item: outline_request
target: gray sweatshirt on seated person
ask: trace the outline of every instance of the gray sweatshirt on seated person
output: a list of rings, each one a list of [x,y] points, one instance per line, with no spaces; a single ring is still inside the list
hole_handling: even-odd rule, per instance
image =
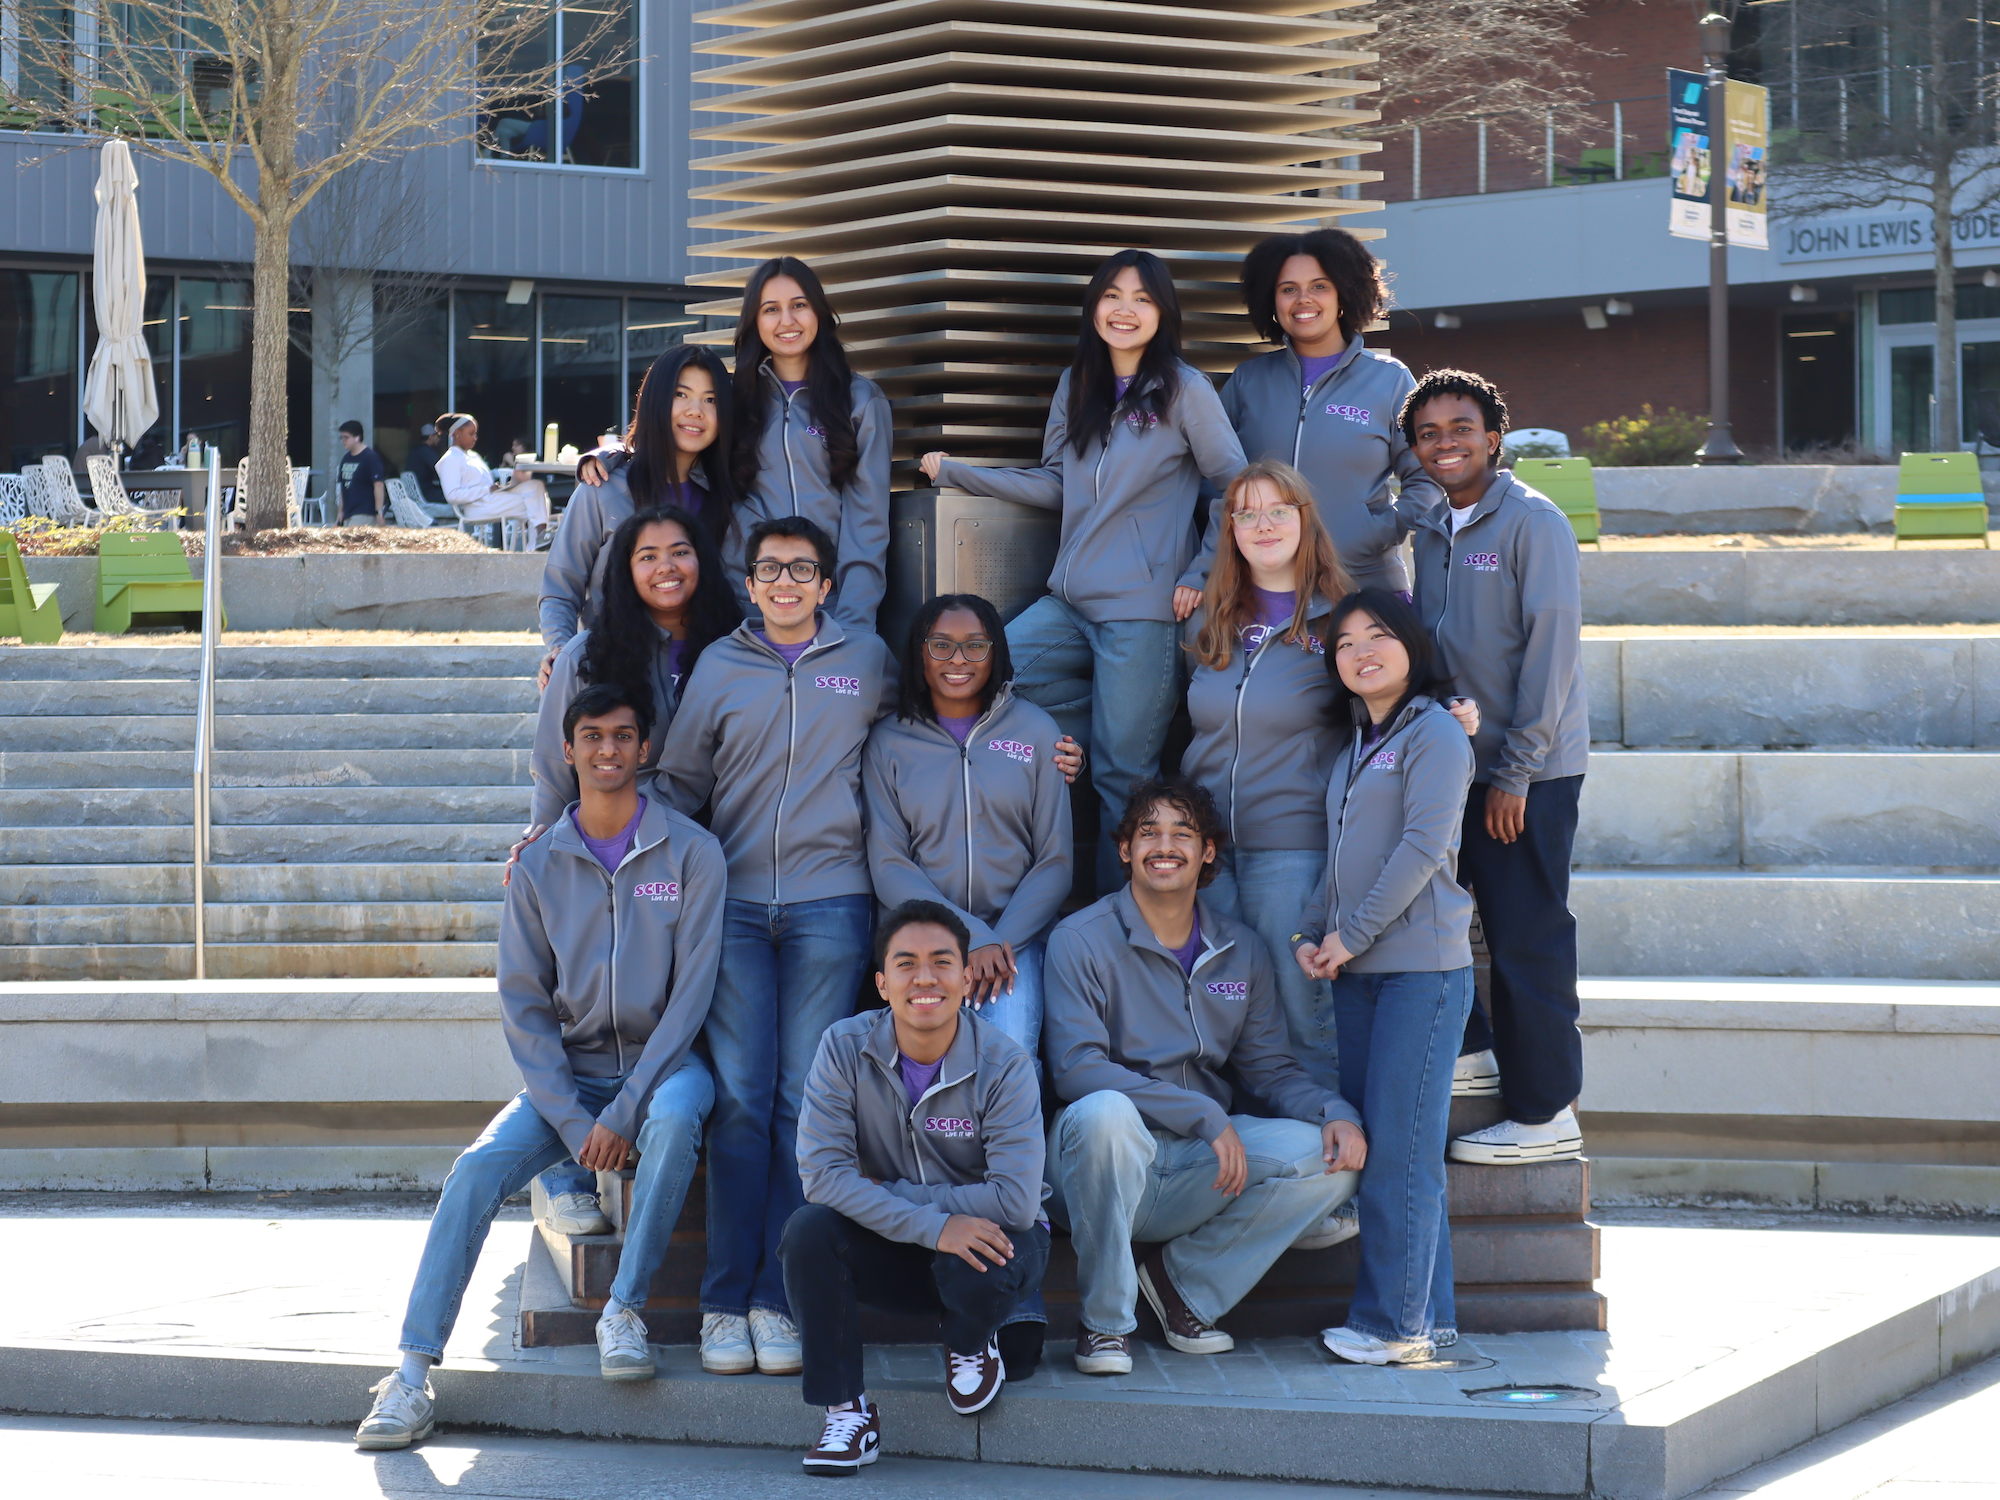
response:
[[[721,952],[726,873],[722,850],[712,835],[658,800],[648,796],[633,843],[615,873],[607,871],[585,844],[568,810],[551,831],[523,849],[504,894],[497,967],[504,1035],[534,1106],[573,1154],[582,1148],[594,1122],[635,1141],[655,1087],[681,1065],[708,1014]],[[626,1077],[621,1091],[595,1120],[577,1099],[574,1077]]]
[[[913,1105],[898,1067],[899,1051],[892,1013],[884,1008],[842,1020],[825,1030],[805,1084],[798,1121],[797,1162],[806,1201],[826,1206],[888,1239],[935,1248],[949,1215],[981,1217],[1018,1233],[1042,1218],[1045,1154],[1039,1087],[1028,1052],[971,1009],[960,1010],[957,1032],[931,1085]]]
[[[1002,685],[961,746],[936,720],[883,717],[871,731],[863,763],[869,864],[877,899],[888,908],[912,900],[938,900],[954,908],[971,930],[974,949],[1003,941],[1018,949],[1042,936],[1069,892],[1072,875],[1072,829],[1068,788],[1052,757],[1060,732],[1046,711],[1014,695],[1011,683]]]
[[[1460,723],[1431,698],[1419,694],[1401,709],[1376,738],[1366,740],[1358,727],[1338,752],[1327,796],[1329,839],[1326,881],[1305,911],[1302,935],[1317,942],[1333,929],[1354,958],[1344,968],[1369,973],[1452,971],[1472,964],[1468,930],[1474,901],[1455,878],[1463,816],[1474,763],[1470,744]]]
[[[1498,471],[1462,526],[1454,533],[1450,508],[1440,495],[1413,516],[1414,589],[1418,611],[1459,691],[1473,697],[1481,710],[1481,728],[1474,739],[1475,781],[1523,797],[1531,783],[1585,774],[1588,762],[1589,722],[1581,648],[1580,563],[1575,533],[1554,503],[1506,471]]]
[[[1212,1143],[1228,1127],[1233,1090],[1225,1066],[1251,1091],[1291,1118],[1318,1124],[1342,1119],[1359,1125],[1359,1115],[1342,1097],[1315,1084],[1295,1059],[1276,997],[1270,958],[1263,940],[1198,896],[1196,906],[1203,946],[1189,975],[1149,929],[1127,885],[1058,924],[1049,942],[1045,973],[1044,1053],[1052,1086],[1068,1102],[1105,1089],[1126,1094],[1150,1127]]]
[[[847,636],[836,621],[822,613],[813,641],[792,666],[748,623],[706,647],[682,691],[681,704],[667,733],[653,784],[682,812],[692,815],[713,798],[711,825],[729,861],[729,898],[772,904],[792,904],[870,892],[861,783],[861,761],[870,726],[896,702],[896,665],[887,648],[873,632]]]
[[[529,823],[549,827],[567,804],[579,796],[576,770],[564,759],[563,719],[576,696],[586,685],[580,675],[590,633],[588,629],[572,638],[557,654],[540,701],[530,767],[534,785]],[[659,637],[651,668],[653,721],[644,768],[657,764],[678,699],[678,683],[669,668],[670,634],[655,627]]]
[[[1242,448],[1207,377],[1184,362],[1176,370],[1178,385],[1164,420],[1155,424],[1122,401],[1114,413],[1107,442],[1092,438],[1079,453],[1068,444],[1067,405],[1072,371],[1061,376],[1050,408],[1040,466],[1029,468],[985,468],[950,460],[941,467],[938,484],[1063,512],[1059,547],[1048,589],[1092,623],[1132,620],[1173,621],[1172,594],[1178,583],[1200,588],[1206,570],[1190,571],[1197,549],[1194,521],[1201,481],[1224,487],[1245,465]]]

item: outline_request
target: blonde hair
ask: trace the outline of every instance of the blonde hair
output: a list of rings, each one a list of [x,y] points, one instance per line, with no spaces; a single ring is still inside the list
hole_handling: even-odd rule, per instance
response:
[[[1234,515],[1251,486],[1262,483],[1273,487],[1282,502],[1298,510],[1301,537],[1294,561],[1294,615],[1282,638],[1297,645],[1311,638],[1308,621],[1315,595],[1329,602],[1345,597],[1354,587],[1317,512],[1309,481],[1291,465],[1275,460],[1260,460],[1247,466],[1229,484],[1217,523],[1222,529],[1204,591],[1203,622],[1192,649],[1199,663],[1212,669],[1226,668],[1232,658],[1243,622],[1254,614],[1250,601],[1253,581],[1235,539]]]

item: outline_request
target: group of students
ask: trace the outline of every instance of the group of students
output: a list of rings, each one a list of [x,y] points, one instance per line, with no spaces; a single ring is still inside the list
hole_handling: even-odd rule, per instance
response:
[[[1568,866],[1587,748],[1576,541],[1560,510],[1498,467],[1505,404],[1479,376],[1439,370],[1419,381],[1360,337],[1386,301],[1376,261],[1347,233],[1276,235],[1247,257],[1242,283],[1254,323],[1281,349],[1244,363],[1220,394],[1180,357],[1178,300],[1163,262],[1142,250],[1113,255],[1090,281],[1076,357],[1054,396],[1040,465],[1011,470],[924,456],[932,480],[1062,511],[1050,592],[1008,624],[976,595],[929,600],[894,654],[875,631],[888,537],[890,412],[879,388],[850,371],[820,282],[799,260],[766,261],[746,287],[732,373],[707,349],[670,349],[647,373],[624,444],[591,454],[547,562],[532,821],[510,862],[498,968],[507,1039],[527,1084],[446,1179],[402,1332],[403,1365],[377,1385],[361,1444],[400,1447],[431,1431],[435,1364],[493,1214],[539,1174],[559,1231],[607,1233],[594,1174],[637,1163],[618,1274],[596,1333],[607,1379],[651,1377],[643,1306],[705,1141],[708,1197],[700,1360],[711,1373],[796,1374],[826,1422],[806,1468],[837,1475],[874,1460],[881,1421],[862,1389],[859,1305],[926,1310],[942,1318],[950,1404],[976,1413],[1040,1360],[1050,1225],[1067,1228],[1077,1260],[1080,1372],[1126,1373],[1142,1295],[1177,1351],[1231,1348],[1219,1323],[1285,1251],[1361,1239],[1348,1321],[1321,1336],[1332,1355],[1367,1364],[1422,1362],[1456,1338],[1444,1164],[1573,1158],[1581,1062]],[[1069,790],[1087,751],[1102,812],[1096,902],[1060,918],[1073,884]],[[1503,1123],[1448,1141],[1452,1094],[1500,1094]],[[1474,1005],[1469,931],[1476,904],[1491,958],[1491,1019]],[[1177,775],[1158,765],[1182,686],[1193,735]],[[853,1013],[867,975],[887,1008]]]

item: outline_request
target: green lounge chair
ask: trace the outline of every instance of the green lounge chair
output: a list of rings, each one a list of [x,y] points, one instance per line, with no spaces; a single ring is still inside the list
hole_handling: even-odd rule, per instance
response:
[[[181,616],[189,628],[198,629],[203,605],[203,584],[195,578],[179,537],[170,533],[114,533],[101,537],[99,548],[99,581],[95,628],[101,634],[123,634],[132,628],[135,617],[165,615]],[[222,628],[227,627],[226,610],[222,614]]]
[[[1905,539],[1943,539],[1976,540],[1990,549],[1988,508],[1975,455],[1969,452],[1906,453],[1901,456],[1894,516],[1895,534],[1892,548]]]
[[[33,584],[28,581],[15,534],[0,530],[0,636],[17,636],[25,643],[52,643],[59,640],[64,631],[55,583]]]
[[[1568,518],[1579,542],[1600,546],[1601,519],[1598,508],[1591,463],[1588,458],[1526,458],[1514,460],[1513,471],[1520,480],[1548,497]]]

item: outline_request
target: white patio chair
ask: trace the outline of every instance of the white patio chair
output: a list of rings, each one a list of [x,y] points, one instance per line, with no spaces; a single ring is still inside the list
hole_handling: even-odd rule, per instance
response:
[[[28,489],[20,475],[0,474],[0,529],[13,527],[28,517]]]
[[[101,516],[130,515],[167,523],[171,529],[177,529],[179,518],[158,510],[142,507],[132,502],[125,491],[114,459],[106,454],[87,457],[86,462],[99,512]],[[179,509],[178,498],[169,509]]]
[[[29,515],[52,521],[60,521],[54,500],[49,493],[45,471],[37,465],[23,469],[18,477],[23,491],[24,504]]]
[[[399,526],[414,528],[426,528],[435,525],[435,519],[407,491],[404,480],[399,477],[386,480],[386,486],[390,510]]]
[[[99,525],[103,518],[101,512],[86,505],[77,486],[69,460],[57,455],[47,455],[42,460],[46,488],[64,524],[82,526]]]

